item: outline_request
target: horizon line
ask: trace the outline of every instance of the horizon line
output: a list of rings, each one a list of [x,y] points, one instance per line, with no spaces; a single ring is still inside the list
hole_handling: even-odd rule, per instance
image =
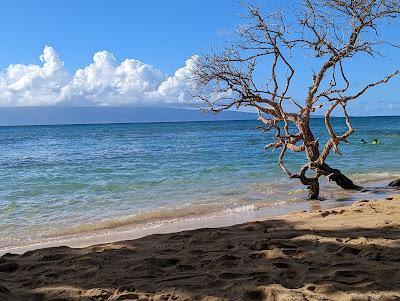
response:
[[[228,120],[184,120],[178,121],[180,120],[172,121],[148,121],[126,122],[102,122],[80,123],[63,123],[57,124],[53,123],[45,124],[30,124],[8,125],[0,125],[0,128],[13,127],[30,127],[53,126],[81,126],[104,125],[119,125],[142,124],[147,124],[170,123],[195,123],[212,122],[210,123],[219,122],[239,122],[258,121],[258,119],[230,119]],[[400,115],[378,115],[376,116],[350,116],[350,118],[374,118],[395,117],[400,117]],[[320,117],[315,116],[311,118],[318,119],[323,118],[322,114]],[[331,116],[334,118],[345,118],[342,116]]]

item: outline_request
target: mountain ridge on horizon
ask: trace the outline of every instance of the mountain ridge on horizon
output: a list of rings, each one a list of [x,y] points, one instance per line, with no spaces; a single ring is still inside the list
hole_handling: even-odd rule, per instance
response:
[[[159,122],[179,122],[202,121],[217,121],[240,120],[258,120],[257,113],[234,111],[223,111],[216,114],[203,112],[197,109],[145,106],[127,106],[123,107],[97,106],[26,106],[24,107],[0,107],[0,126],[18,126],[41,125],[63,125],[88,124],[136,123]],[[389,117],[391,116],[350,116],[353,117]],[[312,118],[323,118],[323,115],[313,115]],[[341,116],[331,116],[335,118]]]
[[[66,107],[60,106],[34,106],[30,107],[0,107],[0,126],[46,125],[96,124],[121,123],[171,122],[200,121],[247,120],[253,120],[257,119],[257,114],[249,112],[241,112],[231,111],[221,112],[217,114],[205,113],[195,109],[174,108],[162,107],[117,107],[83,106],[70,106]]]

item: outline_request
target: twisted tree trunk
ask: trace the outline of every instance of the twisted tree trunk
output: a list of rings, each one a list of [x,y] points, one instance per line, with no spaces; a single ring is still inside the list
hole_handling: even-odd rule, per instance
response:
[[[400,179],[396,179],[398,180],[395,180],[388,184],[389,187],[396,187],[394,188],[399,187],[400,189]]]
[[[320,189],[319,185],[319,181],[317,178],[313,178],[301,177],[300,180],[302,184],[307,186],[308,192],[308,199],[313,200],[318,199],[319,195],[319,191]]]
[[[360,190],[363,188],[353,183],[353,181],[346,176],[338,169],[334,169],[324,162],[322,163],[318,163],[320,158],[320,153],[318,140],[314,136],[311,130],[310,125],[309,118],[305,118],[304,120],[299,120],[296,125],[303,135],[306,155],[310,163],[303,166],[299,174],[291,177],[295,178],[299,178],[302,184],[307,186],[309,199],[318,199],[319,195],[319,177],[322,175],[327,177],[329,181],[332,181],[342,188],[348,190]],[[312,169],[316,172],[316,176],[312,177],[307,177],[305,174],[308,169]]]
[[[362,187],[355,184],[346,176],[338,169],[331,168],[328,164],[324,163],[323,163],[320,168],[320,172],[321,171],[323,175],[327,176],[330,181],[334,181],[337,185],[344,189],[349,190],[360,190],[363,188]]]
[[[364,188],[353,183],[353,181],[343,174],[340,170],[331,168],[330,166],[325,163],[318,169],[317,173],[326,176],[331,181],[335,182],[339,186],[344,189],[349,190],[355,190],[359,191]],[[309,178],[305,176],[304,170],[300,175],[292,176],[295,178],[299,178],[302,184],[307,186],[308,192],[308,199],[319,199],[319,176]]]

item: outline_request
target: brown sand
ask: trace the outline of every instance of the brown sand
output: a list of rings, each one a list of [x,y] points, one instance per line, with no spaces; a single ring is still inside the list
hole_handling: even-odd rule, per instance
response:
[[[99,245],[78,249],[63,247],[42,249],[28,252],[22,255],[6,254],[0,258],[0,301],[36,300],[254,300],[400,300],[400,196],[381,201],[361,201],[352,206],[328,210],[297,213],[278,218],[221,228],[195,230],[169,234],[153,235],[135,240]]]

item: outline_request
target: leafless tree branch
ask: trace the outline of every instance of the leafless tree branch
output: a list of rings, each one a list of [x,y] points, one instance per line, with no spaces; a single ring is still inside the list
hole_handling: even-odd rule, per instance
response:
[[[355,100],[374,87],[388,82],[400,73],[398,69],[384,78],[368,84],[355,93],[345,70],[345,61],[363,53],[371,56],[380,55],[380,46],[391,42],[382,40],[379,34],[385,26],[400,16],[400,0],[305,0],[300,2],[302,13],[295,24],[285,19],[285,14],[281,11],[265,15],[260,8],[249,4],[245,5],[247,13],[244,17],[249,23],[237,28],[237,39],[222,49],[200,57],[193,73],[199,90],[196,97],[206,103],[210,111],[217,112],[233,108],[250,107],[255,108],[258,113],[259,119],[265,126],[260,128],[267,132],[274,130],[274,140],[265,147],[280,150],[278,161],[279,165],[290,178],[297,178],[310,187],[310,197],[317,198],[319,191],[318,179],[323,174],[344,188],[356,189],[360,188],[339,171],[328,166],[325,162],[331,152],[340,153],[339,148],[341,142],[347,143],[347,139],[354,131],[346,108],[349,101]],[[299,51],[307,54],[320,63],[319,69],[313,74],[309,88],[304,99],[299,100],[291,94],[291,86],[296,74],[293,53]],[[310,116],[314,111],[325,109],[324,119],[327,131],[328,140],[320,151],[319,140],[315,138],[310,126]],[[289,152],[305,152],[307,161],[296,175],[285,166],[284,157]],[[331,115],[335,109],[342,109],[347,127],[346,132],[337,134],[333,129]],[[306,170],[313,170],[316,174],[312,177],[306,176]],[[267,76],[260,80],[260,70]]]

